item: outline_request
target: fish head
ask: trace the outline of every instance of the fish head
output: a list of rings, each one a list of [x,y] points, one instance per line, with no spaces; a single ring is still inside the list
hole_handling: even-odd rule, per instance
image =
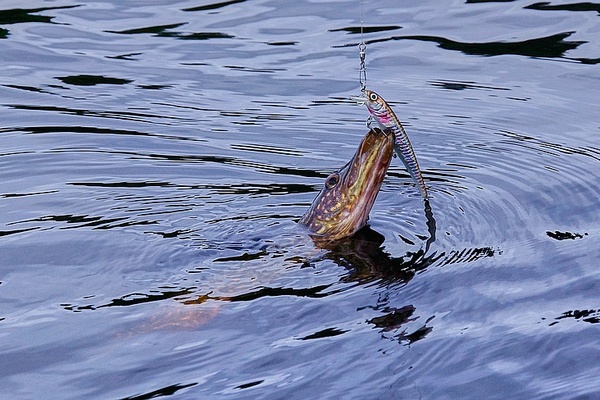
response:
[[[322,189],[300,221],[301,224],[307,227],[313,239],[331,241],[351,236],[366,225],[369,215],[389,166],[393,151],[393,136],[385,134],[380,129],[371,129],[362,140],[354,156],[344,167],[328,176]]]
[[[361,96],[352,98],[360,105],[366,105],[369,112],[375,119],[380,127],[384,130],[390,127],[391,122],[390,118],[390,114],[387,109],[385,100],[380,96],[376,93],[368,89],[364,89]]]

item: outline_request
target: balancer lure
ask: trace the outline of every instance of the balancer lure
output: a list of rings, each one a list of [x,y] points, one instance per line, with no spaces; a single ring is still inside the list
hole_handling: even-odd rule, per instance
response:
[[[394,146],[395,152],[402,161],[411,176],[415,182],[422,196],[428,200],[427,190],[423,179],[421,173],[416,156],[408,137],[401,123],[385,100],[375,92],[365,89],[362,96],[355,99],[361,104],[365,104],[371,114],[375,119],[382,130],[387,133],[392,132],[394,139]]]

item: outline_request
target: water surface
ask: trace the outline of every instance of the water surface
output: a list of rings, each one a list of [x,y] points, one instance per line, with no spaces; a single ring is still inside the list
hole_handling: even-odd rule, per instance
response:
[[[0,344],[1,398],[122,399],[179,398],[291,399],[460,398],[592,399],[599,396],[600,249],[600,41],[600,3],[519,1],[364,1],[364,37],[360,33],[359,1],[90,1],[2,1],[0,16]],[[330,250],[319,249],[295,226],[328,175],[349,160],[365,132],[366,110],[348,100],[358,93],[358,42],[367,42],[368,87],[385,97],[405,124],[431,195],[431,209],[425,209],[415,186],[397,158],[392,164],[371,215],[370,229]]]

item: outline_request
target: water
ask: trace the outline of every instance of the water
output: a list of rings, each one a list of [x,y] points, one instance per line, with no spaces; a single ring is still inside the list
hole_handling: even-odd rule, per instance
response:
[[[232,1],[216,3],[184,1],[2,1],[0,15],[0,374],[1,398],[117,399],[185,398],[285,399],[467,398],[588,399],[600,397],[600,324],[600,212],[600,65],[600,3],[501,1],[364,1],[368,86],[388,100],[406,127],[430,190],[432,219],[427,219],[415,185],[395,158],[371,215],[370,241],[346,242],[331,250],[317,249],[295,226],[328,174],[348,161],[365,132],[366,111],[347,99],[358,92],[359,3],[355,1]]]

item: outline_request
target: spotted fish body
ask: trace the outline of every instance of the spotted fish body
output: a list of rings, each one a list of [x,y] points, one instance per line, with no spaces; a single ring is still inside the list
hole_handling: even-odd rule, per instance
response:
[[[375,92],[365,89],[362,97],[358,97],[359,103],[365,103],[370,113],[384,132],[392,132],[394,139],[394,148],[397,155],[401,159],[407,170],[415,182],[422,196],[427,200],[428,194],[419,166],[416,156],[409,139],[401,123],[391,108],[384,99]]]
[[[351,236],[367,224],[367,220],[389,166],[393,153],[393,141],[391,135],[387,135],[378,129],[371,129],[361,142],[355,155],[344,167],[330,175],[326,180],[324,186],[300,221],[302,225],[306,226],[311,236],[317,241],[332,241]]]

